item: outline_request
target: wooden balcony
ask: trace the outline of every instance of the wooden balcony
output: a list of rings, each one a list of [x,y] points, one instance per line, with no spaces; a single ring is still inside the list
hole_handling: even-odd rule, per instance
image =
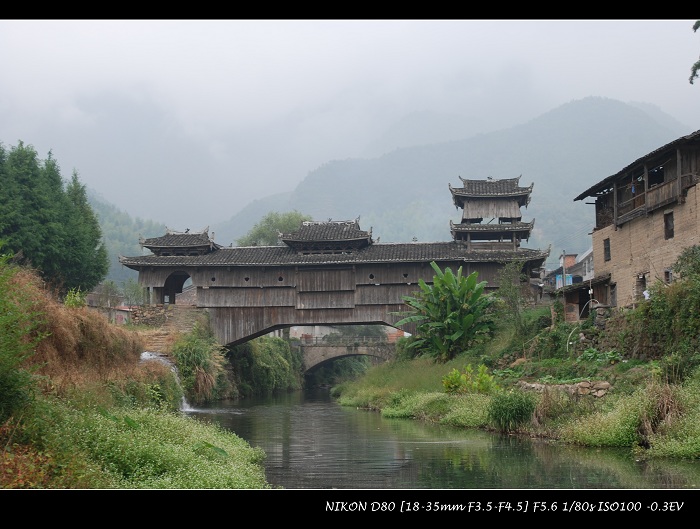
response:
[[[619,204],[617,208],[617,218],[615,224],[619,226],[635,218],[646,215],[655,210],[666,206],[669,204],[683,201],[684,191],[698,183],[698,176],[692,173],[681,176],[681,179],[674,179],[652,187],[641,194]]]

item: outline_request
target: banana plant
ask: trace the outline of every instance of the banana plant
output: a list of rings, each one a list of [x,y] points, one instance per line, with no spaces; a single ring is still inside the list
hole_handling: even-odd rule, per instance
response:
[[[467,276],[462,273],[461,266],[455,275],[449,267],[443,271],[435,262],[430,262],[431,266],[435,272],[432,285],[421,279],[418,283],[419,289],[414,296],[403,296],[403,301],[411,310],[399,314],[406,316],[395,324],[399,326],[409,323],[416,323],[416,335],[409,345],[419,353],[435,357],[437,361],[445,362],[474,344],[491,331],[493,323],[489,316],[489,309],[495,300],[492,295],[484,293],[487,282],[478,282],[478,273],[474,272]]]

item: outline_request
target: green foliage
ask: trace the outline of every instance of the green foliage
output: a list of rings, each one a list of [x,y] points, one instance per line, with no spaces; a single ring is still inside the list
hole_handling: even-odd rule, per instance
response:
[[[570,323],[560,321],[553,326],[548,327],[540,331],[528,344],[528,356],[540,360],[552,358],[562,359],[571,357],[573,352],[569,345],[571,334],[576,330],[577,326]]]
[[[691,70],[691,74],[689,80],[690,84],[693,84],[695,79],[698,78],[698,72],[700,69],[700,59],[692,65]],[[700,20],[697,20],[694,24],[692,28],[695,33],[700,27]]]
[[[68,307],[74,308],[78,308],[86,306],[86,293],[82,292],[79,287],[75,288],[69,289],[64,298],[64,305]]]
[[[639,430],[645,411],[652,403],[646,387],[630,395],[621,396],[614,402],[614,406],[610,402],[608,406],[589,414],[578,418],[568,423],[561,428],[561,439],[567,442],[589,446],[630,447],[637,445],[640,440]]]
[[[264,336],[234,347],[227,353],[227,357],[234,371],[240,392],[243,396],[268,395],[276,392],[301,389],[302,383],[303,359],[299,348],[291,348],[288,342],[278,337]]]
[[[695,369],[684,381],[681,385],[661,389],[656,391],[656,405],[651,407],[658,415],[657,420],[651,422],[656,426],[646,433],[648,442],[644,449],[635,448],[636,455],[647,458],[656,457],[668,458],[670,457],[697,460],[700,453],[700,369]],[[660,415],[665,412],[665,416]]]
[[[489,426],[488,417],[488,408],[493,396],[477,393],[470,393],[451,397],[451,405],[449,411],[440,418],[440,424],[463,428],[473,428],[484,429]]]
[[[671,268],[673,272],[682,278],[688,279],[693,278],[700,278],[700,245],[694,245],[683,249],[674,263]]]
[[[285,213],[271,212],[262,218],[247,234],[236,241],[238,246],[277,246],[282,244],[279,238],[280,233],[289,233],[298,230],[302,223],[313,219],[309,216],[303,214],[296,210]]]
[[[411,346],[412,342],[417,338],[414,336],[403,336],[396,340],[395,347],[395,357],[397,361],[405,361],[413,359],[421,351]]]
[[[507,262],[499,272],[498,277],[498,281],[499,287],[496,294],[503,302],[501,306],[501,312],[513,321],[516,330],[516,334],[522,334],[523,326],[522,311],[527,296],[530,295],[527,277],[521,272],[525,263],[521,261]]]
[[[557,293],[556,297],[553,303],[552,308],[554,315],[555,324],[557,323],[561,323],[565,322],[564,307],[564,303],[561,294]]]
[[[695,367],[700,366],[700,246],[692,246],[682,251],[672,268],[680,277],[669,285],[657,280],[651,287],[651,298],[626,316],[627,330],[624,342],[627,351],[642,350],[650,358],[659,360],[663,375],[668,382],[682,381]]]
[[[411,309],[404,318],[397,322],[398,327],[407,323],[416,323],[416,338],[407,345],[418,350],[422,354],[433,357],[437,362],[446,362],[490,335],[494,327],[489,310],[495,299],[492,295],[483,293],[487,282],[477,283],[478,272],[474,272],[466,277],[462,275],[462,266],[455,275],[449,267],[443,272],[434,261],[430,263],[436,273],[431,286],[420,278],[418,284],[420,291],[414,296],[403,296],[404,301]]]
[[[64,218],[68,235],[69,246],[62,251],[63,261],[61,275],[66,288],[73,288],[80,285],[85,291],[90,291],[103,280],[109,270],[109,260],[106,246],[102,238],[102,232],[96,215],[89,204],[85,187],[79,180],[77,172],[74,172],[65,189],[65,194],[68,200],[67,212]]]
[[[15,276],[19,269],[9,264],[9,256],[4,255],[0,257],[0,425],[16,414],[20,413],[34,399],[35,383],[31,372],[23,366],[24,361],[32,356],[35,348],[43,337],[39,330],[44,316],[37,304],[17,283]]]
[[[190,333],[186,334],[173,345],[172,354],[179,372],[183,389],[190,400],[195,403],[207,402],[227,397],[231,388],[226,374],[225,365],[226,360],[222,348],[218,343],[207,325],[197,322]]]
[[[446,392],[451,395],[470,393],[480,393],[489,394],[500,389],[493,376],[488,373],[487,367],[483,364],[478,365],[476,374],[470,363],[464,367],[463,373],[455,368],[442,378],[442,382]]]
[[[71,408],[67,403],[51,402],[52,424],[38,432],[54,447],[63,447],[62,460],[66,465],[73,458],[86,462],[95,479],[100,478],[101,488],[115,489],[264,489],[269,487],[266,481],[263,462],[265,455],[261,449],[251,447],[241,438],[217,425],[209,424],[178,414],[166,413],[150,408],[132,408],[103,410]]]
[[[124,282],[122,291],[123,293],[125,306],[140,306],[144,304],[145,299],[144,290],[135,279],[130,277]]]
[[[532,394],[517,390],[511,390],[498,393],[492,397],[488,409],[488,420],[499,432],[506,433],[516,432],[525,425],[531,421],[534,412],[536,408],[536,399]]]
[[[449,412],[451,405],[451,399],[443,393],[416,393],[400,392],[389,404],[382,409],[382,415],[391,418],[405,418],[416,419],[433,422],[439,422],[442,416]]]
[[[604,364],[614,364],[622,360],[622,355],[616,351],[599,352],[594,348],[587,348],[576,358],[576,362],[594,362]]]
[[[7,249],[13,253],[19,261],[40,271],[43,278],[61,294],[77,286],[88,292],[95,287],[106,274],[108,267],[107,251],[101,238],[101,231],[95,215],[88,203],[84,187],[75,172],[69,182],[64,182],[57,162],[50,152],[46,160],[40,161],[34,148],[20,141],[17,146],[10,149],[9,154],[0,144],[0,238],[5,239]]]

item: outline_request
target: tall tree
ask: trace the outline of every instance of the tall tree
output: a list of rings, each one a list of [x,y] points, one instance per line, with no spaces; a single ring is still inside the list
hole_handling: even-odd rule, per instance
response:
[[[5,248],[14,255],[15,259],[38,270],[43,278],[61,293],[77,288],[87,291],[93,289],[105,275],[108,265],[107,254],[101,239],[99,224],[87,201],[85,190],[75,173],[67,188],[61,175],[59,165],[50,152],[46,160],[42,162],[33,147],[20,141],[16,147],[11,148],[8,153],[0,144],[0,238],[6,241]]]
[[[63,201],[60,182],[56,185],[53,165],[49,163],[48,168],[43,168],[33,147],[24,145],[21,141],[14,147],[4,159],[0,192],[0,236],[6,240],[6,248],[16,255],[17,259],[40,270],[45,279],[54,277],[64,234],[58,212]]]
[[[70,289],[79,286],[84,290],[92,290],[107,274],[109,267],[108,253],[102,237],[101,229],[96,215],[89,204],[85,187],[79,180],[77,172],[74,171],[70,181],[66,186],[66,195],[69,203],[65,219],[68,232],[67,243],[63,256],[62,276],[65,283]]]
[[[522,273],[524,261],[515,261],[513,262],[505,263],[498,274],[498,281],[499,287],[496,294],[504,303],[502,305],[502,313],[507,317],[513,321],[517,333],[521,334],[523,330],[523,324],[522,313],[530,291],[529,283],[526,275]]]
[[[279,238],[279,233],[288,233],[296,230],[301,226],[302,222],[312,220],[312,217],[303,214],[296,210],[285,213],[271,212],[266,215],[244,236],[236,241],[238,246],[278,246],[283,244]]]

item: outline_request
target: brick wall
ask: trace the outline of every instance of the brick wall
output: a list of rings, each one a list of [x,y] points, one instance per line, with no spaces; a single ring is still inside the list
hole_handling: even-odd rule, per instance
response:
[[[622,307],[631,305],[643,300],[641,284],[638,276],[643,275],[647,286],[653,285],[657,280],[664,281],[666,271],[673,265],[684,248],[700,244],[700,223],[698,186],[689,188],[685,203],[676,203],[654,211],[647,216],[637,218],[620,226],[616,231],[613,225],[593,232],[594,271],[597,276],[611,273],[611,283],[616,284],[617,306]],[[674,238],[665,240],[664,213],[673,211],[674,223]],[[604,261],[604,240],[610,238],[610,261]]]

